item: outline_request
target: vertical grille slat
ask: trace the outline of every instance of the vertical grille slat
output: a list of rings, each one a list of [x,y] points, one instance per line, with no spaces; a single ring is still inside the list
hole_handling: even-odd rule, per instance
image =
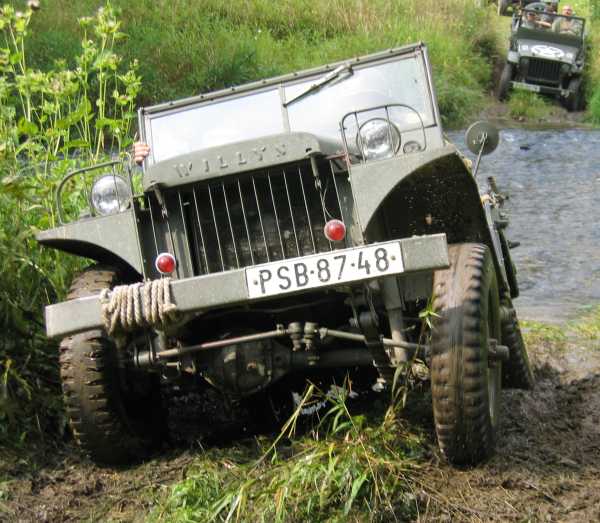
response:
[[[298,176],[302,193],[302,196],[306,213],[308,224],[308,229],[310,234],[310,238],[312,243],[313,253],[317,253],[317,249],[314,236],[311,218],[305,191],[301,167],[298,167]]]
[[[186,225],[187,219],[186,214],[184,210],[184,203],[182,199],[181,191],[178,190],[177,193],[180,211],[181,219],[183,226],[185,241],[184,241],[186,250],[188,255],[188,259],[193,260],[190,238],[188,232],[187,223]],[[186,201],[186,205],[189,205],[189,202]]]
[[[292,227],[296,246],[297,256],[301,256],[300,248],[300,244],[298,240],[298,237],[296,225],[294,217],[293,209],[291,200],[290,195],[286,172],[284,169],[283,174],[283,178],[285,186],[286,194],[289,208]]]
[[[203,229],[200,216],[197,198],[196,190],[194,187],[192,190],[192,194],[194,202],[195,213],[198,226],[198,230],[201,244],[201,250],[204,260],[207,275],[210,271],[209,266]],[[201,265],[201,261],[197,264]]]
[[[248,243],[249,247],[249,252],[252,265],[255,263],[254,259],[252,243],[250,231],[247,216],[246,214],[244,200],[240,180],[237,180],[237,185],[240,198],[242,215],[247,236]]]
[[[263,221],[258,194],[256,186],[256,182],[255,177],[252,177],[252,184],[256,200],[256,204],[260,226],[262,234],[266,257],[267,262],[270,262],[269,247],[267,242],[267,238],[265,232]]]
[[[221,184],[225,205],[226,212],[232,239],[232,244],[236,261],[237,268],[240,268],[240,260],[238,254],[236,243],[236,236],[233,227],[226,190],[225,184],[222,182]]]
[[[201,182],[177,188],[168,193],[169,210],[178,221],[181,215],[186,245],[178,247],[185,252],[174,254],[189,256],[194,275],[208,274],[332,250],[344,246],[328,241],[322,232],[325,224],[331,218],[344,219],[341,207],[341,193],[338,186],[344,178],[342,173],[334,173],[335,166],[329,161],[323,161],[319,170],[320,185],[316,181],[309,163],[291,164],[278,168]],[[159,225],[155,239],[155,249],[161,247],[161,235],[165,224]],[[152,220],[157,210],[150,204]]]
[[[271,174],[267,173],[268,185],[274,212],[275,222],[277,229],[278,236],[281,249],[281,254],[282,258],[285,258],[286,254],[283,241],[280,224],[279,216],[277,211],[277,207],[273,190],[271,178]]]
[[[150,220],[152,230],[153,238],[155,249],[155,258],[160,254],[158,243],[158,239],[154,216],[152,200],[152,196],[149,196],[147,200],[148,204]]]
[[[207,186],[208,193],[212,214],[213,221],[215,229],[215,233],[218,247],[219,255],[221,263],[222,270],[225,271],[225,262],[219,234],[219,227],[217,221],[213,199],[210,185]]]

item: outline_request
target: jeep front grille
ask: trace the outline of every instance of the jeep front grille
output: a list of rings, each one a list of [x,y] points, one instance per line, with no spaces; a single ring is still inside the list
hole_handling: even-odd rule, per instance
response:
[[[164,240],[173,244],[179,260],[183,255],[191,263],[191,270],[177,276],[203,275],[331,250],[338,247],[327,240],[323,233],[325,222],[330,219],[350,219],[342,213],[342,200],[349,197],[347,172],[339,170],[335,161],[323,161],[318,163],[322,191],[319,191],[309,162],[288,165],[268,170],[210,180],[173,189],[163,194],[169,216]],[[148,201],[154,231],[158,227],[161,215],[156,198],[149,196]],[[154,233],[156,250],[171,250],[168,245],[160,246]]]
[[[536,58],[530,58],[526,77],[527,81],[535,82],[550,83],[557,84],[560,80],[560,72],[561,64],[560,62]]]

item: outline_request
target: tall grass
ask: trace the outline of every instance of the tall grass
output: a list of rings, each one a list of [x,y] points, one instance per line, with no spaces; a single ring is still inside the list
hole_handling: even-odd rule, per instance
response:
[[[150,518],[157,521],[190,522],[210,522],[377,521],[413,521],[419,510],[414,475],[424,451],[423,442],[419,436],[407,430],[397,419],[394,406],[369,419],[362,415],[352,415],[346,404],[348,387],[338,387],[325,396],[311,385],[292,416],[274,441],[266,441],[266,449],[252,451],[241,446],[224,451],[216,449],[206,451],[196,462],[183,481],[173,486]],[[310,402],[322,402],[324,397],[327,403],[324,414],[313,430],[301,437],[294,433],[301,410]]]
[[[439,2],[433,0],[392,2],[381,0],[235,0],[224,2],[217,0],[140,0],[136,2],[114,0],[114,5],[120,9],[124,32],[129,36],[123,43],[123,55],[127,59],[139,58],[140,73],[144,80],[139,103],[148,104],[224,87],[416,41],[425,41],[430,47],[442,113],[447,124],[459,125],[482,106],[485,91],[491,80],[492,66],[487,56],[497,47],[489,30],[493,10],[475,9],[473,0],[451,0]],[[32,25],[32,48],[36,50],[31,59],[42,69],[62,57],[70,61],[77,47],[78,38],[74,15],[82,16],[91,12],[101,4],[98,0],[47,0]]]

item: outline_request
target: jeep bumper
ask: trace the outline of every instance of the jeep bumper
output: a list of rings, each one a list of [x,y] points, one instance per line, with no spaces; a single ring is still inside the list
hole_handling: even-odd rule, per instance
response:
[[[180,312],[199,312],[212,309],[252,303],[274,298],[271,296],[250,298],[245,268],[231,271],[171,281],[172,300]],[[52,338],[60,337],[103,327],[100,296],[94,296],[71,300],[48,306],[45,311],[47,335]],[[401,248],[403,267],[403,276],[418,272],[431,271],[448,267],[448,251],[445,233],[432,235],[407,238],[398,240]],[[321,289],[297,290],[284,294],[290,296]],[[334,288],[340,284],[333,283],[325,288]],[[335,251],[341,255],[350,249]],[[364,278],[365,281],[374,278]]]
[[[571,93],[568,89],[563,89],[559,87],[555,87],[535,84],[529,84],[531,83],[513,81],[511,84],[514,89],[523,90],[544,94],[558,95],[565,98]]]

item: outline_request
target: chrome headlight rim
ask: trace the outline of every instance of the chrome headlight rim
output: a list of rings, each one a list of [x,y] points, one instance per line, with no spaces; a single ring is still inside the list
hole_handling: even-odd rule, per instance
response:
[[[355,141],[357,148],[365,160],[378,160],[391,158],[398,154],[401,146],[401,134],[397,126],[389,119],[382,117],[375,117],[366,121],[359,126]],[[372,125],[375,123],[380,123],[381,129],[385,129],[385,133],[388,138],[391,137],[391,143],[389,148],[389,152],[382,156],[370,154],[367,150],[367,141],[363,135],[364,129],[367,125]]]
[[[133,196],[130,184],[124,176],[112,173],[105,173],[96,177],[92,184],[89,199],[91,208],[96,215],[101,216],[109,216],[123,212],[129,208],[131,204],[131,200]],[[102,182],[108,182],[108,188],[111,184],[115,189],[113,202],[115,204],[112,209],[103,209],[99,199],[103,196],[97,194],[101,187]],[[119,184],[122,186],[119,188]]]

